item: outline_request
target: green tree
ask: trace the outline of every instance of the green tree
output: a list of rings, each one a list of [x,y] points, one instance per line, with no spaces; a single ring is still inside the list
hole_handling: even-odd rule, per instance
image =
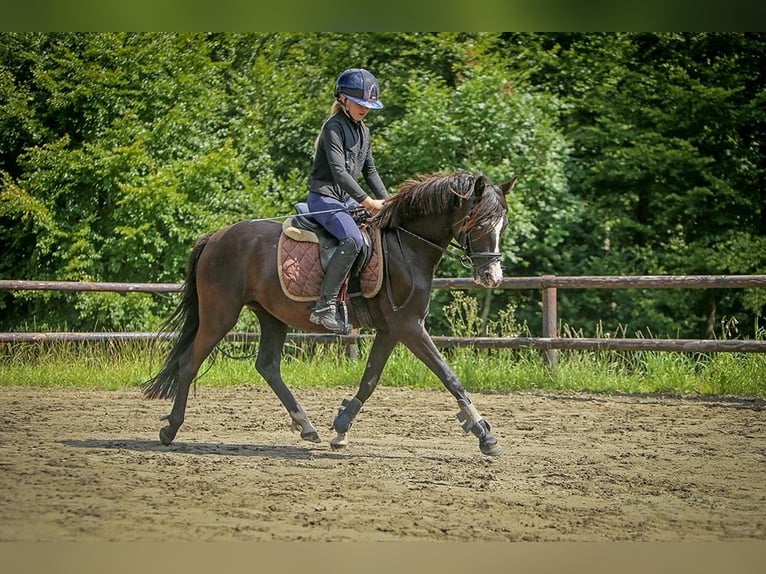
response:
[[[571,188],[587,207],[582,227],[572,229],[571,264],[558,273],[584,274],[727,273],[762,273],[766,269],[763,183],[763,34],[650,34],[549,34],[532,36],[535,65],[528,75],[533,83],[547,87],[567,104],[562,123],[574,146],[567,173]],[[655,291],[643,294],[626,291],[595,293],[567,300],[561,312],[581,325],[604,320],[609,324],[627,326],[629,332],[650,327],[654,332],[695,336],[709,335],[717,314],[755,317],[763,312],[764,299],[745,293]],[[754,333],[752,320],[745,330]]]
[[[191,246],[197,236],[242,218],[286,215],[305,196],[314,140],[330,108],[334,80],[342,69],[365,66],[380,78],[385,109],[369,116],[379,168],[391,189],[417,173],[458,169],[481,172],[498,181],[516,173],[520,179],[511,202],[511,225],[503,248],[507,274],[763,273],[766,268],[763,127],[763,33],[521,33],[139,34],[117,33],[3,33],[0,40],[0,241],[6,249],[0,263],[0,277],[126,281],[179,281]],[[762,291],[560,292],[560,317],[581,329],[651,329],[654,334],[708,335],[722,316],[738,316],[742,332],[751,332],[766,300]],[[103,295],[79,296],[44,293],[0,294],[0,328],[15,328],[27,322],[74,328],[147,328],[166,312],[163,301]],[[519,322],[539,326],[538,293],[496,292],[483,296],[483,313],[516,306]],[[465,273],[454,262],[446,260],[438,272],[445,276]],[[436,312],[433,326],[443,327]]]
[[[13,35],[10,42],[23,46],[23,58],[11,51],[3,52],[3,65],[13,70],[15,89],[9,96],[14,102],[34,93],[30,124],[43,126],[32,139],[17,138],[17,148],[2,154],[3,186],[0,195],[3,240],[27,247],[7,259],[3,271],[38,279],[139,281],[177,281],[181,276],[188,249],[198,235],[251,214],[251,197],[264,195],[273,178],[268,163],[258,170],[258,159],[243,155],[232,142],[229,129],[243,130],[244,120],[232,119],[232,100],[240,95],[226,90],[228,69],[212,59],[206,36],[166,34],[67,34],[63,35]],[[14,307],[22,309],[22,316],[48,316],[52,323],[66,324],[73,328],[103,324],[104,305],[94,305],[92,313],[70,296],[33,293],[15,296]],[[145,313],[132,317],[124,313],[106,312],[131,323],[110,323],[115,328],[136,327],[149,318]],[[241,141],[266,140],[266,134],[256,132]],[[110,304],[121,306],[120,299],[110,298]],[[249,176],[256,171],[260,177],[256,182]]]

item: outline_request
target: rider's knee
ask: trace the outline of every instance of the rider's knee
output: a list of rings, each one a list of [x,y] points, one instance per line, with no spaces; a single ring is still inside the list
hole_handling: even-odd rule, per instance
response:
[[[356,253],[360,252],[363,246],[363,241],[360,233],[358,239],[355,235],[350,235],[339,242],[339,247],[343,250],[352,250]]]

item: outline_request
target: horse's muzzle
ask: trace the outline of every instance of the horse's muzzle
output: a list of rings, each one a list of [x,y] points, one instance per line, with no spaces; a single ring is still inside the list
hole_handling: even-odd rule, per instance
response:
[[[501,284],[503,277],[502,267],[498,261],[493,261],[488,265],[474,269],[474,282],[486,288],[495,288]]]

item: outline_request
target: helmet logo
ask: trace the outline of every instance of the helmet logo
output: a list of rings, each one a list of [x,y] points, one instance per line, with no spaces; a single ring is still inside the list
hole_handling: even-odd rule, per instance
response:
[[[370,86],[370,90],[368,99],[371,101],[377,101],[378,99],[378,86],[374,84]]]

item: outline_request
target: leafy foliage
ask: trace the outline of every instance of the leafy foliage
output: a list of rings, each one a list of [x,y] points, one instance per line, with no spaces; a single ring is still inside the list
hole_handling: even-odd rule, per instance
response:
[[[497,182],[518,175],[503,252],[508,275],[763,273],[766,268],[766,199],[764,195],[764,59],[766,36],[760,33],[505,33],[334,33],[330,34],[1,33],[0,50],[0,278],[180,282],[189,250],[197,236],[244,218],[284,216],[305,196],[314,140],[331,106],[334,77],[347,66],[366,66],[380,78],[385,109],[368,116],[379,170],[390,189],[417,173],[459,169],[482,172]],[[603,324],[610,330],[684,336],[711,335],[722,317],[739,317],[740,333],[752,333],[766,303],[764,290],[728,291],[560,292],[559,316],[587,331]],[[168,301],[144,296],[0,291],[0,328],[149,329],[167,312]],[[485,325],[505,309],[514,308],[518,322],[536,330],[540,318],[536,293],[496,291],[474,295]],[[447,294],[435,292],[430,323],[435,332],[448,331]],[[437,272],[444,277],[467,273],[457,263],[446,259]]]

